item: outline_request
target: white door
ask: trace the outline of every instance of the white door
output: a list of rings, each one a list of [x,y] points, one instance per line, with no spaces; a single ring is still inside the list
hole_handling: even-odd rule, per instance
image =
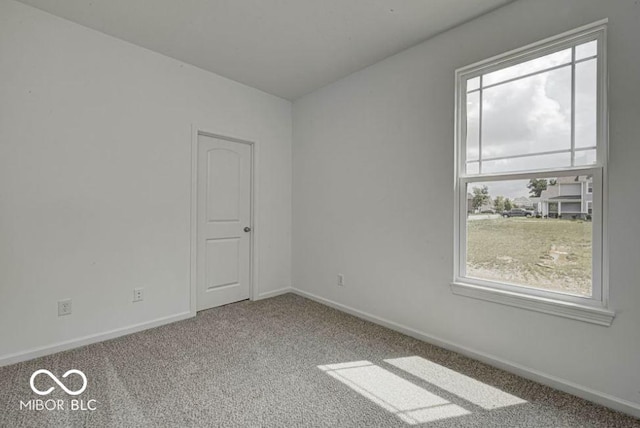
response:
[[[246,299],[250,297],[251,265],[251,197],[252,151],[250,145],[205,135],[198,135],[197,234],[197,311]]]

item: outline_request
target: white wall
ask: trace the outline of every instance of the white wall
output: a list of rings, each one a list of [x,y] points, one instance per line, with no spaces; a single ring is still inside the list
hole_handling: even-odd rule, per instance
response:
[[[10,0],[0,0],[0,364],[20,359],[23,352],[188,312],[190,259],[191,123],[196,123],[213,132],[256,141],[260,146],[259,209],[256,229],[260,231],[258,279],[261,294],[291,286],[291,103]],[[57,299],[73,298],[73,315],[57,318]],[[145,287],[145,302],[132,304],[132,288]]]
[[[637,213],[640,209],[636,184],[640,179],[640,152],[638,120],[640,113],[640,3],[634,0],[520,0],[352,75],[294,102],[293,197],[293,284],[299,290],[382,319],[506,363],[542,373],[548,379],[556,377],[581,389],[584,396],[600,395],[602,402],[617,400],[620,408],[640,414],[640,230]],[[453,268],[454,69],[597,20],[610,18],[609,46],[610,94],[610,219],[611,305],[618,315],[609,328],[454,295],[449,289]],[[346,286],[340,289],[336,284],[336,273],[344,273]]]

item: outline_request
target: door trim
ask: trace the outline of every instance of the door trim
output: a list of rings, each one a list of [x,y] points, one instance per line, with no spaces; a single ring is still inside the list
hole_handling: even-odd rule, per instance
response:
[[[201,135],[238,143],[249,145],[251,150],[251,176],[250,181],[251,203],[250,220],[252,231],[250,238],[250,271],[249,276],[250,300],[257,300],[259,292],[258,279],[255,274],[258,270],[258,246],[260,231],[256,221],[258,217],[258,145],[251,139],[234,137],[210,131],[211,127],[206,128],[193,124],[191,128],[191,185],[190,208],[190,312],[193,317],[197,312],[197,239],[198,235],[197,216],[198,194],[197,190],[198,178],[198,140]]]

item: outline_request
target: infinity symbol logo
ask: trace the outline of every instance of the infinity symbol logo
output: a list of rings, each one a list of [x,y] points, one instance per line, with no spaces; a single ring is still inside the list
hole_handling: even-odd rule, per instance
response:
[[[80,389],[76,391],[72,391],[67,388],[60,380],[49,371],[45,369],[39,369],[33,373],[30,379],[30,384],[31,388],[36,394],[41,395],[47,395],[51,393],[55,388],[51,387],[45,391],[41,391],[36,388],[34,384],[35,378],[40,374],[45,374],[49,376],[53,381],[69,395],[79,395],[86,389],[87,385],[87,379],[84,373],[80,370],[72,369],[63,374],[61,378],[67,378],[71,374],[76,374],[80,376],[83,380],[83,385]]]

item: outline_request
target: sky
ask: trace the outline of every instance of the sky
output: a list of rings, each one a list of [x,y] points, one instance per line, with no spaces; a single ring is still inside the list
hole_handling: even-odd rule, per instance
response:
[[[571,166],[571,154],[567,153],[490,161],[483,161],[488,158],[529,154],[571,148],[571,65],[560,66],[571,61],[571,48],[483,75],[482,128],[482,143],[483,173],[494,173],[529,170],[539,168]],[[575,144],[577,148],[596,146],[596,60],[592,59],[575,65]],[[479,92],[472,92],[467,95],[467,160],[478,159],[479,123]],[[576,60],[595,54],[595,41],[576,47]],[[519,183],[500,183],[500,190],[521,196],[527,195],[526,186],[523,192]],[[595,151],[587,152],[576,152],[577,165],[595,161]],[[561,67],[505,83],[498,83],[555,66]],[[469,82],[468,87],[473,88],[475,82]]]
[[[496,196],[503,196],[512,199],[519,197],[531,197],[529,190],[526,186],[529,182],[529,180],[509,180],[507,181],[479,182],[475,183],[470,183],[468,189],[468,193],[473,193],[472,191],[473,187],[481,187],[485,184],[488,188],[490,197],[494,200]]]
[[[571,48],[483,75],[482,128],[482,143],[483,173],[494,173],[533,170],[531,169],[572,166],[570,152],[565,153],[490,161],[483,161],[487,158],[527,154],[571,148],[571,64]],[[596,107],[597,103],[596,86],[596,59],[576,63],[575,76],[575,147],[591,147],[596,145]],[[467,94],[467,160],[478,160],[480,96],[477,91]],[[468,191],[472,192],[473,187],[487,185],[492,198],[501,195],[512,199],[530,195],[526,186],[529,180],[510,180],[470,184]],[[576,61],[596,54],[596,41],[576,46]],[[577,151],[575,157],[577,166],[595,162],[595,151]],[[555,66],[559,68],[508,82],[502,82]],[[468,80],[467,87],[471,90],[478,87],[479,78]],[[473,174],[470,164],[468,172]]]

